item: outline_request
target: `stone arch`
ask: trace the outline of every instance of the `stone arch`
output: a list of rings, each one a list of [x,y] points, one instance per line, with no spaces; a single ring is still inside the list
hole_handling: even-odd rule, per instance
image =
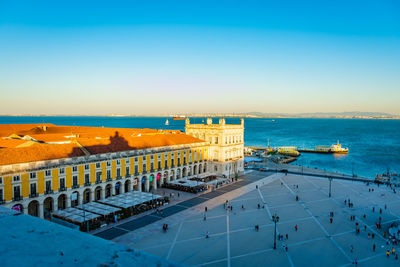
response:
[[[83,195],[83,203],[87,203],[91,201],[91,190],[88,188],[84,190]]]
[[[203,173],[206,172],[206,167],[207,169],[206,163],[204,164]]]
[[[111,197],[112,195],[112,184],[107,184],[105,187],[105,198]]]
[[[163,184],[162,180],[163,180],[162,174],[161,173],[157,173],[156,178],[157,188],[161,187],[162,183]]]
[[[28,205],[28,214],[32,216],[39,217],[40,213],[39,215],[39,202],[36,200],[31,201]]]
[[[181,177],[181,170],[178,168],[176,171],[176,179],[182,178]]]
[[[140,191],[145,192],[146,190],[146,184],[148,181],[147,177],[145,176],[143,176],[141,180],[141,184],[142,190]]]
[[[149,186],[148,190],[149,192],[153,190],[154,189],[155,189],[156,180],[154,176],[154,174],[150,174],[148,180],[149,178]]]
[[[12,210],[14,210],[22,213],[24,211],[23,206],[22,204],[16,204],[12,206]]]
[[[137,177],[135,178],[134,179],[133,186],[133,190],[138,191],[139,191],[139,188],[141,184],[140,185],[139,178]]]
[[[193,175],[192,172],[192,166],[189,166],[188,169],[188,176],[192,176]]]
[[[66,195],[64,194],[62,194],[58,196],[57,200],[57,204],[58,210],[62,210],[66,208],[67,204]]]
[[[71,198],[71,207],[74,207],[79,205],[80,193],[79,191],[74,191],[73,193],[72,191]]]
[[[197,165],[194,165],[193,168],[193,175],[197,175]]]
[[[182,170],[182,177],[186,177],[187,175],[187,169],[185,166]]]
[[[131,181],[128,179],[127,179],[124,184],[124,192],[127,193],[125,192],[130,192],[131,190],[130,191],[131,187]]]
[[[117,182],[116,184],[115,182],[115,195],[119,195],[121,193],[122,189],[121,182]]]
[[[199,164],[199,166],[198,173],[201,174],[203,169],[202,168],[202,164]]]
[[[101,186],[97,186],[94,191],[94,200],[97,201],[102,199],[102,188]]]
[[[175,170],[171,170],[170,173],[170,181],[173,181],[175,178]]]
[[[169,179],[167,178],[169,178],[168,173],[168,171],[164,171],[163,178],[163,184],[166,184],[167,183]]]
[[[43,204],[43,208],[44,216],[45,219],[50,219],[51,217],[51,213],[53,212],[54,204],[54,199],[52,197],[48,197],[44,200]]]

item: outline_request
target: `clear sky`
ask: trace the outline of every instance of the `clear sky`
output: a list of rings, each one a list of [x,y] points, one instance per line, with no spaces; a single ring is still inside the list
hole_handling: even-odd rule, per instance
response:
[[[400,0],[355,1],[343,0],[289,1],[282,0],[244,1],[190,0],[96,1],[46,1],[0,0],[0,114],[22,113],[79,114],[156,114],[196,112],[280,112],[284,113],[309,112],[372,111],[400,114]]]

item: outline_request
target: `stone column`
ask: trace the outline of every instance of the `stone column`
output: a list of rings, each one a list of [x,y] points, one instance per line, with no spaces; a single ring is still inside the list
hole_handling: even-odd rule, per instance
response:
[[[43,205],[42,203],[39,203],[38,208],[38,212],[39,218],[43,219],[44,218]]]
[[[155,191],[157,188],[157,176],[153,176],[153,187]]]
[[[94,199],[94,190],[91,190],[90,193],[90,201],[88,202],[90,202],[94,201],[95,197]]]
[[[150,184],[149,185],[150,181],[149,183],[149,177],[146,177],[145,186],[145,191],[148,192],[149,192],[149,188]]]
[[[65,202],[65,207],[67,208],[71,207],[71,196],[70,195],[66,195]]]

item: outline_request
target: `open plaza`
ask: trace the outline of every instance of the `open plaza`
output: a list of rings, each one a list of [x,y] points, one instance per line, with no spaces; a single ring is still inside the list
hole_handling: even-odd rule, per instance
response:
[[[329,197],[329,180],[323,177],[252,171],[248,171],[237,184],[221,188],[216,191],[196,196],[192,201],[194,205],[187,205],[189,199],[173,206],[177,211],[161,216],[153,213],[154,220],[131,230],[125,225],[115,225],[124,232],[108,236],[114,242],[126,245],[131,248],[141,250],[180,264],[192,266],[348,266],[356,265],[363,266],[398,266],[400,262],[395,256],[400,248],[388,242],[386,231],[393,222],[400,221],[400,195],[386,186],[339,179],[334,179],[331,183],[331,197]],[[276,249],[274,249],[274,226],[273,216],[279,218],[276,225]],[[163,230],[163,224],[168,224],[168,231]],[[381,228],[377,229],[376,224],[381,222]]]

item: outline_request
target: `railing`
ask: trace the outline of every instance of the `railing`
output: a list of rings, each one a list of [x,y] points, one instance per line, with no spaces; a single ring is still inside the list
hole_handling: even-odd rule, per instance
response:
[[[84,186],[91,186],[91,183],[90,182],[86,182],[85,181]]]
[[[121,180],[123,178],[121,176],[117,176],[116,178],[117,180]]]
[[[163,169],[160,167],[159,166],[157,170],[160,171]]]
[[[154,168],[151,168],[150,172],[154,172]]]
[[[34,198],[38,196],[38,193],[31,193],[29,196],[30,198]]]
[[[148,172],[145,170],[143,170],[143,174],[146,174]]]
[[[139,172],[135,172],[134,175],[134,176],[138,176],[139,174]]]
[[[100,180],[98,180],[94,183],[99,184],[103,182]]]
[[[66,187],[61,187],[60,186],[59,191],[66,191]]]
[[[14,196],[13,199],[13,201],[19,201],[23,199],[21,196]]]
[[[4,204],[5,202],[5,201],[1,199],[0,202],[0,204]]]
[[[106,182],[108,182],[112,181],[112,178],[111,177],[107,177]]]
[[[53,194],[53,190],[47,190],[46,189],[45,194]]]
[[[79,184],[75,184],[77,185],[72,185],[72,189],[75,189],[80,187]]]

